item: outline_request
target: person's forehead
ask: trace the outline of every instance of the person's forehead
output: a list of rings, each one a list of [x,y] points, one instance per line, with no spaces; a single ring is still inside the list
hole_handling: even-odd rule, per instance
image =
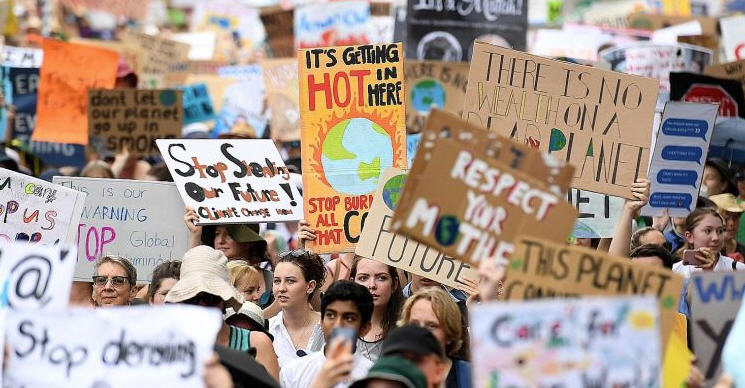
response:
[[[347,314],[351,313],[359,315],[360,313],[359,309],[353,301],[349,300],[337,300],[332,302],[328,305],[326,309],[327,311],[331,310],[339,314]]]
[[[101,264],[98,268],[97,274],[112,274],[126,275],[126,271],[123,266],[117,263],[109,261]]]
[[[374,274],[383,273],[388,273],[388,268],[386,264],[374,260],[368,259],[361,259],[358,264],[357,272],[360,273]]]

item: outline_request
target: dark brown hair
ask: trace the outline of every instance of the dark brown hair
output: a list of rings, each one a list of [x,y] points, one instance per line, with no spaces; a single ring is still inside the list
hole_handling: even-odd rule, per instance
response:
[[[167,261],[160,264],[154,268],[151,282],[147,294],[147,300],[152,301],[163,280],[165,279],[172,278],[178,280],[180,279],[180,273],[181,261]]]
[[[284,262],[291,263],[299,267],[306,282],[316,281],[316,285],[312,293],[308,294],[308,300],[311,300],[315,294],[319,291],[324,282],[326,273],[326,269],[320,256],[303,249],[295,249],[297,250],[283,252],[279,256],[278,264]]]
[[[396,269],[397,268],[387,265],[389,275],[391,276],[393,284],[391,291],[391,296],[386,307],[386,312],[382,321],[383,335],[384,339],[391,330],[396,327],[396,323],[399,317],[404,301],[402,289],[403,288]],[[350,270],[350,280],[355,281],[359,261],[368,258],[356,255],[352,266]]]

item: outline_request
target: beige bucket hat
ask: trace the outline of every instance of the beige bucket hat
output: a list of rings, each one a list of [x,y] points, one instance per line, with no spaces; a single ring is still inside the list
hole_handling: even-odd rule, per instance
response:
[[[226,303],[226,307],[231,307],[236,310],[240,310],[245,298],[231,285],[227,268],[227,259],[223,252],[204,245],[200,245],[191,249],[184,254],[181,267],[181,277],[166,296],[165,303],[179,303],[192,298],[201,292],[221,297]]]

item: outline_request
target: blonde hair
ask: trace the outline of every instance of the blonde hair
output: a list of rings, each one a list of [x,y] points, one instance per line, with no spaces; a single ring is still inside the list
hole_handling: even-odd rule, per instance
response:
[[[227,266],[231,283],[233,287],[237,287],[238,282],[246,276],[249,284],[260,284],[261,276],[258,270],[246,262],[241,260],[231,260],[233,261],[228,261]]]
[[[404,304],[397,325],[402,326],[409,324],[411,316],[411,310],[414,304],[420,300],[426,300],[430,301],[434,313],[438,320],[447,340],[445,352],[448,356],[456,356],[463,345],[463,326],[461,312],[458,306],[446,292],[438,287],[430,287],[418,291],[407,299]]]

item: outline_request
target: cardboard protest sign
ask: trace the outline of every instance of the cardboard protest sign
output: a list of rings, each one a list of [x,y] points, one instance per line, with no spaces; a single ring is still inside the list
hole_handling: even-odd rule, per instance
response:
[[[0,279],[3,279],[1,288],[0,304],[14,311],[65,310],[68,306],[70,292],[76,260],[76,248],[72,246],[29,244],[21,242],[0,245]]]
[[[683,44],[672,45],[644,43],[634,43],[634,44],[616,48],[612,48],[602,51],[599,55],[602,59],[611,64],[611,69],[615,71],[659,79],[659,95],[657,101],[657,111],[662,111],[665,102],[670,101],[670,73],[684,71],[701,73],[704,68],[712,63],[713,59],[712,51],[701,47]]]
[[[725,59],[728,61],[745,60],[745,16],[739,15],[722,18],[720,19],[720,23],[722,42],[724,47]]]
[[[173,177],[185,205],[195,209],[200,218],[197,224],[219,224],[298,221],[302,218],[303,201],[297,188],[290,182],[290,175],[272,140],[156,140],[158,146]]]
[[[685,217],[695,208],[702,179],[704,166],[717,115],[717,105],[671,101],[666,104],[656,142],[648,175],[651,183],[649,204],[642,209],[642,214],[652,216],[661,216],[666,208],[670,217]]]
[[[10,242],[16,240],[25,241],[47,245],[75,243],[76,229],[86,195],[33,177],[0,168],[0,191],[2,200],[0,204],[0,241]]]
[[[438,139],[430,158],[422,172],[412,170],[392,221],[394,231],[410,237],[455,258],[474,264],[488,257],[507,258],[514,252],[514,238],[522,232],[538,234],[554,241],[566,241],[576,218],[576,213],[571,205],[550,190],[546,184],[527,173],[513,169],[478,152],[452,140]],[[424,155],[418,154],[413,167],[421,167],[420,159]],[[551,225],[551,228],[541,228],[540,225]]]
[[[690,308],[691,313],[690,322],[690,330],[692,334],[692,344],[698,359],[699,368],[709,382],[714,382],[721,375],[721,353],[734,322],[738,310],[742,303],[742,291],[745,287],[745,273],[737,272],[699,272],[693,274],[689,282]]]
[[[222,105],[228,88],[240,81],[232,77],[223,77],[216,74],[188,74],[183,84],[192,86],[202,84],[206,86],[207,93],[211,102],[213,112],[220,112],[222,109]],[[201,90],[197,93],[203,100],[206,105],[207,101],[203,99],[206,94]],[[208,107],[198,109],[198,111],[209,111]]]
[[[367,258],[370,258],[401,269],[433,280],[450,287],[459,288],[463,286],[463,278],[475,281],[479,278],[476,270],[467,263],[462,262],[401,235],[394,233],[391,228],[391,221],[406,179],[406,171],[394,168],[386,168],[380,178],[378,188],[373,198],[373,202],[370,208],[354,254]]]
[[[88,119],[89,133],[94,136],[99,136],[104,140],[107,148],[118,153],[125,150],[134,155],[157,155],[158,153],[154,140],[162,138],[180,138],[182,131],[182,92],[174,90],[150,90],[121,89],[117,90],[89,90]]]
[[[659,304],[661,328],[662,349],[666,349],[667,341],[674,325],[680,295],[684,279],[669,269],[635,264],[628,259],[611,256],[604,252],[523,236],[516,244],[516,250],[509,265],[504,286],[504,299],[515,300],[588,296],[632,295],[650,295],[655,296]]]
[[[130,31],[126,31],[122,37],[123,42],[128,45],[138,49],[143,52],[142,62],[137,70],[138,76],[146,76],[168,73],[172,65],[188,60],[189,45],[187,44],[163,38]],[[142,86],[143,81],[139,82]]]
[[[260,16],[266,30],[268,44],[274,58],[287,58],[296,56],[294,34],[294,9],[284,9],[278,6],[276,7],[262,7]]]
[[[406,125],[408,133],[417,133],[421,131],[431,108],[436,108],[460,115],[462,111],[468,78],[469,63],[452,63],[433,61],[408,61],[404,64],[405,74],[405,88],[408,92],[406,115]]]
[[[613,236],[620,215],[625,202],[622,198],[616,197],[584,191],[577,189],[569,189],[567,201],[574,206],[579,214],[572,233],[572,236],[576,238],[609,238]]]
[[[720,78],[733,79],[738,80],[742,85],[745,94],[745,59],[742,60],[731,62],[715,64],[706,67],[704,74],[707,75]]]
[[[200,84],[188,85],[181,88],[183,92],[183,125],[215,119],[217,117],[213,105],[213,101],[205,83]]]
[[[724,372],[731,376],[736,387],[744,386],[745,382],[745,371],[743,368],[741,354],[743,349],[745,349],[745,309],[743,309],[741,304],[729,334],[727,335],[726,342],[722,351],[721,358]]]
[[[26,147],[20,147],[23,158],[23,150],[27,150],[31,154],[39,158],[44,163],[45,167],[73,166],[82,168],[86,162],[85,157],[85,147],[81,145],[60,143],[39,142],[31,140],[32,132],[36,125],[36,115],[39,80],[39,67],[34,67],[0,67],[6,104],[14,108],[13,119],[7,122],[7,109],[2,109],[2,128],[8,128],[10,132],[8,138],[21,143]]]
[[[526,50],[526,38],[528,23],[528,1],[514,0],[501,3],[485,3],[476,5],[465,0],[442,2],[423,0],[408,0],[406,15],[406,59],[437,60],[449,62],[469,61],[473,55],[472,46],[475,39],[500,46],[522,50]]]
[[[687,73],[670,73],[671,87],[670,97],[671,101],[682,101],[698,103],[715,103],[719,105],[718,115],[721,117],[740,117],[745,118],[745,97],[742,86],[738,81],[723,79],[709,76]]]
[[[662,368],[659,327],[659,312],[654,299],[650,297],[617,297],[613,298],[600,298],[481,304],[470,308],[474,387],[609,387],[634,386],[661,387],[660,372]]]
[[[116,52],[83,45],[72,44],[45,38],[43,44],[44,56],[40,74],[40,81],[38,94],[36,127],[33,132],[32,139],[38,141],[83,144],[88,144],[87,115],[88,89],[105,88],[113,88],[115,83],[118,59]]]
[[[351,1],[336,1],[332,3],[311,3],[295,8],[294,15],[294,29],[295,47],[299,49],[335,46],[345,46],[371,43],[368,33],[371,18],[369,2],[353,0]]]
[[[654,110],[653,102],[657,97],[658,84],[656,80],[547,59],[475,41],[463,114],[465,119],[553,155],[576,167],[572,187],[604,194],[631,198],[630,186],[637,178],[643,176],[647,168]]]
[[[111,179],[84,178],[55,176],[52,180],[57,184],[87,195],[80,220],[75,226],[73,243],[78,246],[78,258],[75,270],[75,280],[90,281],[94,273],[95,261],[106,255],[111,254],[128,258],[137,270],[137,281],[141,283],[150,282],[153,268],[164,261],[180,259],[188,248],[188,234],[183,225],[184,208],[173,183]]]
[[[25,47],[16,47],[3,45],[0,51],[0,55],[2,62],[2,66],[21,68],[39,68],[42,64],[43,52],[41,49]]]
[[[144,386],[173,386],[199,388],[204,387],[204,365],[212,354],[216,338],[221,322],[221,316],[216,310],[184,305],[170,305],[158,307],[92,309],[73,309],[57,312],[27,312],[10,314],[5,322],[9,359],[5,382],[13,386],[82,387],[101,386],[123,388],[134,384]]]
[[[300,90],[302,166],[305,203],[304,217],[316,231],[317,239],[305,245],[315,253],[352,252],[361,230],[364,217],[372,203],[372,194],[376,190],[382,169],[389,167],[406,168],[406,151],[402,44],[392,44],[339,47],[298,51]]]
[[[300,141],[299,85],[298,78],[298,60],[294,58],[265,60],[262,63],[266,93],[267,104],[271,113],[271,138],[277,142]]]
[[[122,16],[130,19],[142,21],[145,19],[151,0],[109,0],[105,1],[95,0],[61,0],[60,4],[68,7],[81,8],[106,12],[118,16]]]

